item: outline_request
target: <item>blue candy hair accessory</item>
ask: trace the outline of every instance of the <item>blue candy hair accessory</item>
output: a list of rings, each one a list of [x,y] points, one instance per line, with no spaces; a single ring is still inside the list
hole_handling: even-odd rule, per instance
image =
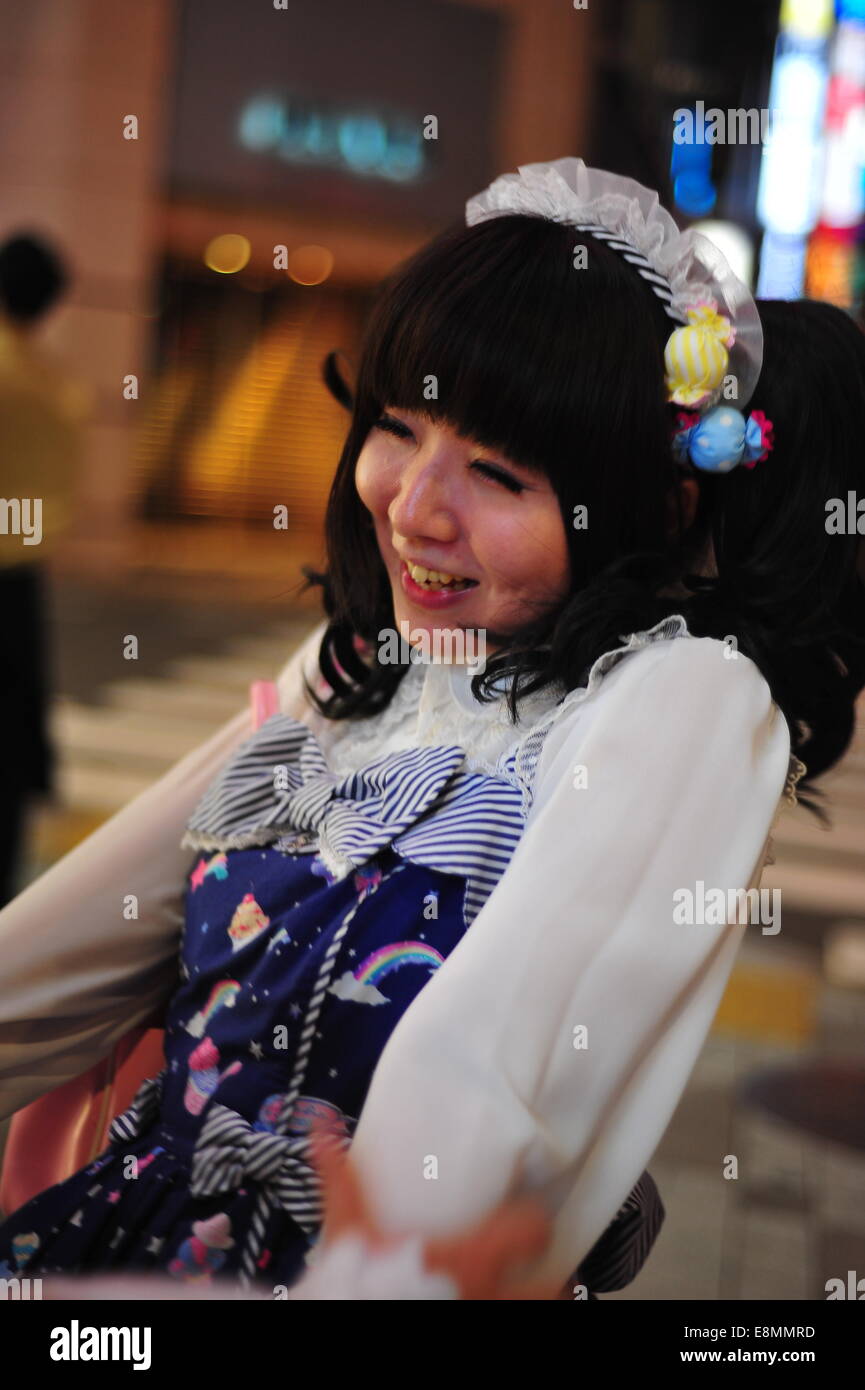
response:
[[[741,412],[729,406],[724,405],[713,408],[703,415],[681,412],[678,416],[673,442],[674,454],[679,462],[690,462],[700,470],[717,473],[727,473],[740,464],[750,469],[759,461],[765,459],[774,446],[773,425],[762,411],[751,412],[747,419]]]

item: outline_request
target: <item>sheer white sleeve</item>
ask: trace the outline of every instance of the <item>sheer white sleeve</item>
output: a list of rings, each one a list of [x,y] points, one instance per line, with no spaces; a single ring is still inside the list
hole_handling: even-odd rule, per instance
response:
[[[177,982],[177,959],[185,878],[191,859],[190,850],[179,847],[185,822],[207,787],[236,748],[252,731],[248,706],[36,880],[0,912],[0,1119],[92,1066],[131,1028],[147,1019],[169,996]],[[312,668],[325,625],[320,623],[298,649],[277,678],[282,709],[300,719],[306,707],[299,671]]]
[[[528,824],[510,865],[467,933],[403,1017],[383,1050],[351,1149],[377,1217],[385,1230],[449,1235],[480,1218],[505,1197],[533,1194],[555,1218],[554,1241],[529,1275],[565,1281],[587,1254],[645,1169],[674,1111],[710,1027],[744,932],[762,930],[724,911],[719,925],[682,921],[684,891],[744,890],[756,884],[789,767],[789,730],[755,664],[714,639],[686,637],[655,643],[621,661],[584,702],[565,709],[544,742]]]

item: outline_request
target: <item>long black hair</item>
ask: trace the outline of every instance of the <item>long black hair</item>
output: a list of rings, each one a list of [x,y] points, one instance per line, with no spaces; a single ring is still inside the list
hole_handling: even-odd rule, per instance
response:
[[[511,716],[517,719],[519,698],[560,680],[568,690],[584,685],[593,661],[632,632],[647,629],[674,612],[683,614],[693,635],[730,639],[758,665],[790,727],[792,746],[808,768],[799,799],[824,820],[809,783],[841,757],[853,734],[855,697],[865,684],[865,588],[856,571],[857,536],[826,533],[828,499],[865,491],[865,337],[845,312],[820,302],[759,302],[765,342],[763,369],[749,409],[761,409],[774,423],[775,448],[766,461],[721,476],[695,472],[700,498],[692,525],[684,522],[677,485],[683,474],[669,447],[676,409],[665,401],[663,347],[673,326],[652,290],[614,250],[573,228],[531,216],[509,215],[444,231],[387,278],[366,327],[354,390],[345,383],[332,353],[325,363],[325,381],[353,415],[325,514],[326,569],[304,568],[306,587],[321,585],[328,623],[319,652],[319,667],[334,692],[325,700],[306,687],[318,710],[328,719],[361,718],[385,708],[409,666],[365,661],[357,651],[357,638],[373,647],[381,630],[395,627],[391,590],[370,514],[355,490],[355,464],[372,426],[387,406],[424,414],[519,462],[543,468],[558,496],[572,572],[570,595],[555,611],[539,612],[516,633],[487,635],[498,647],[471,685],[478,700],[496,698],[505,677]],[[713,546],[718,578],[700,573]],[[587,507],[588,528],[574,529],[576,506]],[[427,398],[430,376],[437,381],[437,398]]]

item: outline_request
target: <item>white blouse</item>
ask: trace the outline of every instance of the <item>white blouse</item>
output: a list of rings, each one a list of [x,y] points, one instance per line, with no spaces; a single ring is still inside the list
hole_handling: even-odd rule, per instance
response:
[[[466,934],[399,1021],[376,1068],[350,1151],[384,1229],[446,1235],[483,1217],[504,1198],[530,1194],[543,1203],[555,1222],[552,1244],[526,1275],[565,1282],[603,1232],[652,1158],[697,1060],[726,984],[745,925],[677,924],[675,891],[757,887],[791,764],[789,729],[756,665],[712,638],[630,639],[623,660],[596,663],[587,687],[555,705],[561,691],[543,692],[521,705],[521,723],[513,727],[501,702],[476,704],[466,667],[412,666],[385,712],[365,721],[327,721],[311,708],[301,689],[301,668],[312,678],[324,622],[311,633],[279,676],[280,708],[313,728],[335,772],[353,770],[382,753],[420,744],[460,743],[474,766],[489,768],[535,724],[544,732],[526,828],[508,867]],[[0,1119],[89,1067],[174,993],[188,851],[179,847],[185,824],[206,788],[253,726],[247,708],[22,892],[0,915]]]
[[[590,1250],[643,1172],[668,1125],[709,1031],[746,926],[734,920],[728,925],[676,924],[675,890],[756,887],[790,767],[790,731],[756,665],[715,639],[686,637],[647,645],[619,663],[553,727],[544,744],[527,827],[506,872],[467,933],[401,1019],[381,1054],[353,1141],[352,1151],[382,1227],[446,1234],[482,1216],[506,1196],[533,1195],[555,1219],[553,1244],[526,1274],[563,1283]]]

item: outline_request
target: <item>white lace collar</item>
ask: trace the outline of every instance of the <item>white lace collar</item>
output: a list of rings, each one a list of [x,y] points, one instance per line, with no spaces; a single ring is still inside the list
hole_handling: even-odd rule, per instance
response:
[[[481,766],[494,764],[505,750],[516,744],[541,717],[555,706],[565,692],[559,683],[520,701],[518,723],[511,721],[504,692],[494,701],[478,702],[471,691],[472,668],[465,665],[438,663],[416,663],[407,670],[385,711],[361,720],[316,721],[315,732],[326,751],[332,770],[341,774],[354,771],[376,757],[408,747],[458,745],[464,749],[471,763]]]

